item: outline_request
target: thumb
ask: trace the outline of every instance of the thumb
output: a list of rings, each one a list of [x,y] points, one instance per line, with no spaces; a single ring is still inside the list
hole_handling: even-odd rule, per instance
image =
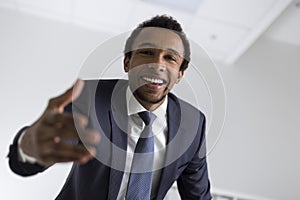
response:
[[[60,112],[60,113],[64,111],[64,107],[75,100],[79,97],[82,91],[84,85],[84,81],[79,79],[77,79],[73,86],[67,90],[67,91],[60,95],[56,97],[49,100],[49,104],[48,105],[47,110],[51,110],[53,111]]]

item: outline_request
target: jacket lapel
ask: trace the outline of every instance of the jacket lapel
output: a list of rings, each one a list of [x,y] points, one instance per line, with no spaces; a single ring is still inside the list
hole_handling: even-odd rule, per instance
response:
[[[126,94],[127,84],[123,81],[119,81],[116,85],[113,91],[111,99],[111,109],[109,113],[110,117],[111,127],[111,143],[112,141],[111,150],[112,154],[110,175],[108,199],[117,199],[117,195],[118,195],[122,180],[124,172],[126,159],[127,139],[128,118],[127,113],[126,98]]]
[[[111,136],[112,144],[111,150],[112,154],[111,165],[109,183],[109,194],[108,192],[109,198],[107,199],[117,199],[117,195],[118,195],[122,180],[124,172],[126,159],[127,138],[127,134],[125,133],[119,128],[114,119],[112,119],[112,132]]]
[[[177,162],[172,162],[173,158],[174,160],[174,155],[172,149],[171,151],[169,147],[170,145],[169,144],[176,135],[179,129],[181,118],[181,114],[179,102],[175,96],[169,93],[168,98],[167,117],[168,129],[167,142],[165,159],[165,163],[166,167],[162,168],[162,170],[157,194],[159,195],[163,195],[167,192],[163,190],[168,190],[171,185],[167,185],[173,183],[172,179],[169,178],[174,178],[176,174]],[[159,197],[158,199],[162,198],[163,197]]]

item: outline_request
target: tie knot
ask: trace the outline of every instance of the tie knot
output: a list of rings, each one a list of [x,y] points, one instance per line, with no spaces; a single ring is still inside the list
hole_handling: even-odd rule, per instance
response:
[[[145,124],[146,126],[151,125],[152,125],[152,124],[156,117],[155,114],[152,113],[147,111],[142,111],[144,112],[140,112],[138,113],[141,118]]]

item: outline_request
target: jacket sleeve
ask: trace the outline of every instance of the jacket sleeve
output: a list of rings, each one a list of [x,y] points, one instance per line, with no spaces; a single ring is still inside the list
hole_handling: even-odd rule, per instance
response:
[[[200,137],[200,140],[198,140],[198,149],[191,160],[178,179],[177,182],[179,193],[183,200],[197,200],[208,200],[212,199],[210,192],[210,184],[208,176],[208,171],[206,159],[205,131],[205,117],[201,113],[202,119],[199,124],[198,133]]]
[[[30,176],[38,173],[43,171],[48,169],[38,164],[32,164],[20,161],[18,155],[18,141],[20,137],[23,132],[27,127],[24,127],[18,132],[9,148],[9,152],[8,156],[10,169],[17,174],[23,176]]]

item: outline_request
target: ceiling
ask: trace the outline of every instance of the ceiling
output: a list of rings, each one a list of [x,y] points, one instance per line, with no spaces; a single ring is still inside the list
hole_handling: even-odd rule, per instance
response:
[[[114,0],[107,1],[96,0],[0,0],[0,6],[22,12],[24,12],[51,19],[74,24],[88,28],[109,33],[113,35],[128,31],[135,27],[140,22],[157,14],[165,14],[172,15],[181,22],[189,38],[204,47],[210,56],[219,61],[230,64],[234,63],[263,34],[275,40],[294,45],[300,45],[300,26],[298,25],[300,21],[300,1],[286,0],[191,0],[188,5],[184,0]]]

